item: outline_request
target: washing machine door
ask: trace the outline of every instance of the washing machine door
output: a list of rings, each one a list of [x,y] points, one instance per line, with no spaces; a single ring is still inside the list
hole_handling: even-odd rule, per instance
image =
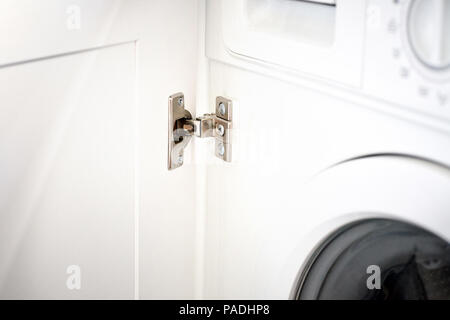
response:
[[[292,297],[298,299],[351,299],[364,300],[431,299],[450,299],[450,248],[449,244],[450,228],[450,171],[444,166],[417,158],[394,156],[380,156],[360,159],[343,163],[327,170],[311,183],[308,193],[311,198],[308,209],[311,213],[311,220],[317,226],[311,234],[315,234],[316,246],[310,241],[302,249],[310,248],[295,284]]]
[[[303,274],[297,295],[298,299],[335,299],[392,300],[405,299],[409,300],[450,299],[450,247],[447,241],[425,230],[413,225],[393,220],[383,219],[371,219],[349,225],[336,232],[316,253]]]

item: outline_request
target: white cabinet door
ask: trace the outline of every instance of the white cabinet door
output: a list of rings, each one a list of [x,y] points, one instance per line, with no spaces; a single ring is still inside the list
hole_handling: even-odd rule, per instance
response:
[[[68,0],[2,0],[0,4],[0,173],[0,298],[86,298],[193,298],[195,286],[194,248],[195,225],[193,189],[182,187],[195,179],[194,167],[187,164],[175,174],[166,170],[167,118],[167,96],[183,89],[191,106],[195,97],[197,46],[197,2],[182,0],[160,1]]]

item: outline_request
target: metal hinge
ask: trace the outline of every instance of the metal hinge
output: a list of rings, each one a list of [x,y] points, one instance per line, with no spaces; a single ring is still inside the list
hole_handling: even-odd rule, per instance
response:
[[[193,137],[206,138],[211,137],[215,139],[215,155],[224,161],[231,162],[231,140],[232,118],[232,100],[220,96],[216,98],[215,114],[205,114],[194,119],[189,111],[185,109],[184,96],[183,92],[169,96],[168,135],[168,169],[171,170],[182,166],[184,159],[184,150],[187,146]]]

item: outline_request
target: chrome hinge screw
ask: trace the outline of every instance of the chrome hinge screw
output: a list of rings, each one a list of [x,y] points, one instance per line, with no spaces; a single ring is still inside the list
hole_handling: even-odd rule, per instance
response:
[[[226,111],[226,110],[225,106],[223,102],[221,102],[218,107],[219,114],[222,116],[224,116]]]
[[[222,124],[218,124],[216,128],[217,133],[221,136],[223,136],[225,131],[225,129],[223,125]]]
[[[222,142],[218,144],[218,154],[221,156],[223,156],[225,152],[225,148]]]

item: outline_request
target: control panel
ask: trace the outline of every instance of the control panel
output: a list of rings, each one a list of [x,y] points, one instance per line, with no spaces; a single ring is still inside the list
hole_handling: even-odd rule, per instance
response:
[[[363,74],[363,88],[366,93],[408,108],[444,119],[450,120],[450,0],[368,0],[366,14],[366,33],[365,54]]]

